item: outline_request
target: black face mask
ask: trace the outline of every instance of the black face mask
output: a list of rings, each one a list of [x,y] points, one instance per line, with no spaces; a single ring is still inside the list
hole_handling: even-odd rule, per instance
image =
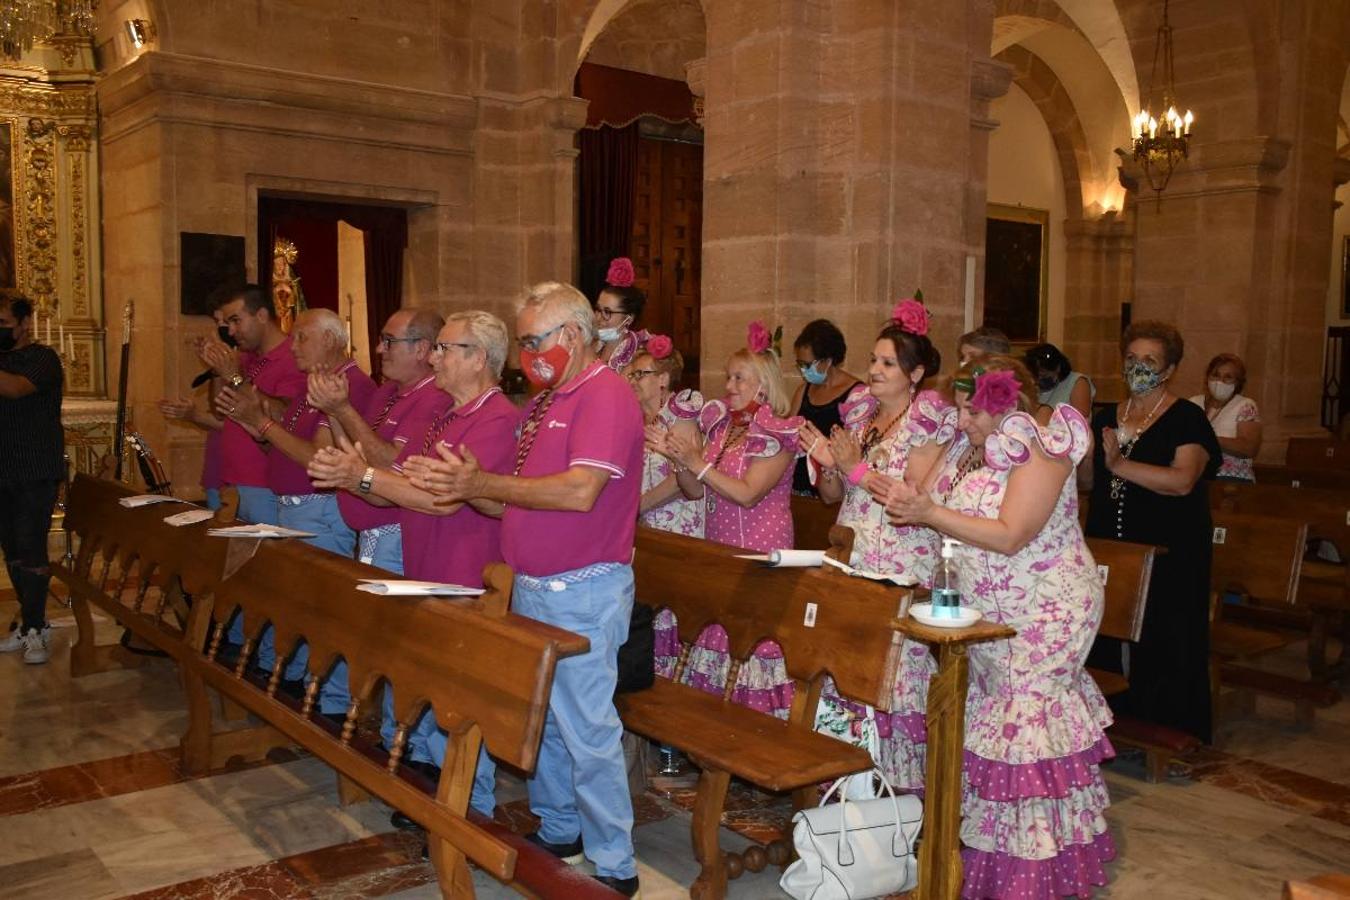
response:
[[[12,350],[17,342],[14,332],[14,327],[0,327],[0,352],[6,352]]]
[[[237,342],[233,336],[231,336],[228,326],[220,325],[217,330],[220,340],[228,346],[233,348],[237,346]]]
[[[1039,376],[1037,380],[1038,386],[1041,391],[1050,391],[1061,381],[1057,374],[1045,375],[1044,374]]]

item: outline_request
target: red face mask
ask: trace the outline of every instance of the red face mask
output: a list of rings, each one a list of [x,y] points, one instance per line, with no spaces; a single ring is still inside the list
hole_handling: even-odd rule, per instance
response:
[[[756,413],[762,404],[756,400],[751,400],[743,409],[733,411],[731,417],[734,424],[741,425],[745,425],[752,421]]]
[[[570,363],[570,352],[560,344],[556,344],[545,352],[534,352],[521,348],[520,353],[521,367],[526,378],[537,387],[546,388],[555,386]]]

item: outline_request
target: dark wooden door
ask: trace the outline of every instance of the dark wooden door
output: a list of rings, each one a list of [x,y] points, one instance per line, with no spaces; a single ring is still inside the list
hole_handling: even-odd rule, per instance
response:
[[[702,183],[702,146],[643,138],[639,143],[636,177],[634,226],[630,251],[634,264],[637,284],[649,296],[641,325],[651,332],[669,335],[686,362],[685,384],[697,384],[699,371]]]

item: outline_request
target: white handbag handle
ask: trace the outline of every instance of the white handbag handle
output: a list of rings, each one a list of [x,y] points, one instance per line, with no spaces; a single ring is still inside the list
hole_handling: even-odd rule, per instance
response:
[[[837,863],[842,866],[854,865],[855,858],[848,837],[847,821],[845,811],[847,803],[847,795],[841,791],[839,800],[840,814],[840,837],[837,855]],[[898,801],[892,785],[880,769],[874,768],[872,771],[880,780],[891,800],[895,814],[895,829],[893,835],[893,856],[902,856],[902,842],[903,838],[901,814]],[[821,800],[819,806],[825,806],[831,797],[850,776],[844,776],[837,780],[827,791]]]

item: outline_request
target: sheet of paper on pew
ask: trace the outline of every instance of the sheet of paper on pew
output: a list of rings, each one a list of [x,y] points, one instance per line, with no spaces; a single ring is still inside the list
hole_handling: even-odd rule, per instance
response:
[[[788,550],[773,550],[766,554],[737,554],[738,558],[759,562],[771,567],[819,567],[823,565],[830,565],[852,576],[890,582],[903,587],[912,586],[918,582],[909,575],[889,575],[857,569],[851,566],[828,557],[824,551],[814,550],[786,549]]]
[[[478,596],[485,593],[484,589],[451,584],[420,581],[391,579],[387,580],[361,579],[357,589],[376,594],[395,596]]]
[[[301,538],[314,537],[314,533],[287,528],[282,526],[266,524],[248,524],[207,530],[207,534],[211,536],[231,538]]]
[[[167,524],[177,527],[195,524],[215,518],[215,514],[212,510],[195,508],[190,510],[170,515],[162,520]]]
[[[187,501],[181,500],[172,496],[160,494],[145,494],[121,498],[118,502],[121,506],[127,508],[137,508],[153,504],[170,502],[187,504]]]

